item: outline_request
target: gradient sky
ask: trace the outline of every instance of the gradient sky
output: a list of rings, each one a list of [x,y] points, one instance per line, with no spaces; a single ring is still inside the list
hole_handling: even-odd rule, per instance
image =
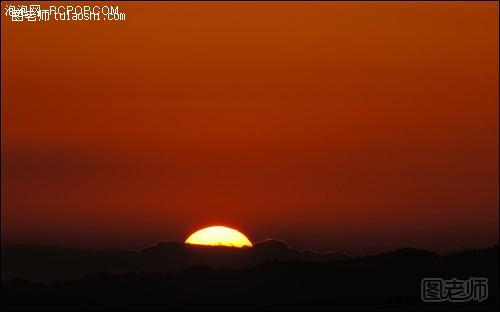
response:
[[[14,23],[2,16],[2,243],[46,244],[92,248],[137,248],[159,240],[183,240],[196,229],[208,225],[220,224],[237,227],[255,241],[271,237],[285,240],[294,247],[362,253],[409,246],[444,251],[498,244],[498,82],[498,3],[327,3],[205,3],[119,3],[119,8],[128,15],[125,22],[84,22]]]

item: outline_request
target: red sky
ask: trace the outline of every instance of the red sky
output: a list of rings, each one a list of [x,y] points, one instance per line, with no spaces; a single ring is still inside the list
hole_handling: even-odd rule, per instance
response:
[[[361,253],[410,246],[445,251],[498,244],[498,2],[395,3],[296,3],[178,3],[158,2],[143,4],[118,3],[127,21],[14,23],[2,14],[2,243],[31,243],[98,248],[137,248],[158,240],[183,240],[193,231],[205,225],[221,224],[238,227],[254,241],[272,237],[287,240],[293,247],[340,250]]]

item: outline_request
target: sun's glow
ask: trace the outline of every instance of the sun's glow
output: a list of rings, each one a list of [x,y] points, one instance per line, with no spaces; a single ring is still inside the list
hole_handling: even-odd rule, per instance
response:
[[[249,239],[245,235],[238,231],[234,229],[228,227],[222,226],[210,226],[197,231],[189,236],[185,242],[187,244],[199,245],[216,246],[239,247],[251,247],[253,246]]]

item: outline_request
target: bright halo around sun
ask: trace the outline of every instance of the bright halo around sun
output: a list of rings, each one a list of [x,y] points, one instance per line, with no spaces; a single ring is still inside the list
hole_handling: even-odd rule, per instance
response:
[[[253,245],[250,241],[245,235],[238,231],[234,229],[228,227],[222,226],[211,226],[199,230],[189,236],[185,242],[187,244],[199,245],[214,246],[239,247],[252,247]]]

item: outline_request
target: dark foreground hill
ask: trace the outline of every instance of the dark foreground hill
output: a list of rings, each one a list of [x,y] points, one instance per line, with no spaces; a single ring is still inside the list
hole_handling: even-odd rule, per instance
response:
[[[38,246],[10,246],[2,247],[2,257],[1,268],[2,282],[17,278],[25,279],[36,282],[48,282],[59,280],[79,279],[87,275],[100,272],[119,273],[142,272],[170,273],[196,266],[222,267],[228,269],[238,269],[249,268],[264,263],[277,260],[299,262],[325,262],[348,258],[342,253],[328,252],[324,253],[290,248],[285,242],[277,240],[266,240],[255,244],[253,248],[235,248],[198,246],[175,242],[161,242],[141,250],[132,251],[94,252],[66,248]]]
[[[126,309],[130,310],[209,309],[410,309],[454,309],[495,310],[498,306],[498,247],[481,250],[468,251],[441,257],[433,253],[411,249],[404,249],[380,255],[334,261],[274,261],[243,269],[227,269],[199,266],[173,273],[124,273],[120,274],[102,273],[89,275],[81,279],[43,284],[16,279],[2,284],[2,309]],[[489,297],[483,302],[449,303],[427,303],[420,301],[421,279],[430,277],[466,279],[472,277],[488,277]]]

